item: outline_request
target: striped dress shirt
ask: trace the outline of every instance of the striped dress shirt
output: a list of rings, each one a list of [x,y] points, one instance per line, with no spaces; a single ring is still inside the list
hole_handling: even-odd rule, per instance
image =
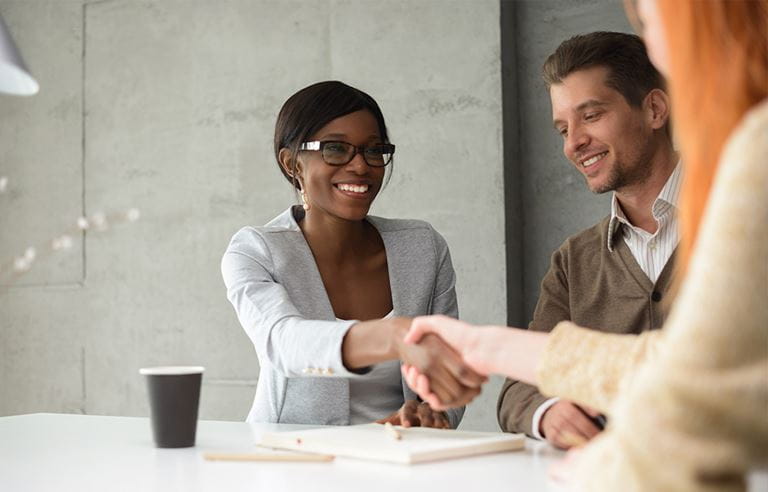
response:
[[[641,269],[654,284],[675,249],[679,240],[677,205],[681,179],[681,166],[678,164],[668,179],[652,206],[652,214],[658,224],[656,232],[652,234],[631,224],[623,213],[615,193],[612,200],[612,207],[609,228],[613,233],[608,236],[608,249],[613,252],[613,242],[620,233]]]

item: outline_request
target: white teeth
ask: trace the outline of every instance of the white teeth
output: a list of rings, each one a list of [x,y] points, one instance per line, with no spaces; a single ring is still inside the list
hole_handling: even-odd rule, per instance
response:
[[[592,157],[586,161],[582,162],[583,167],[588,167],[595,163],[606,155],[607,155],[607,151]]]
[[[343,191],[349,191],[357,193],[364,193],[368,190],[369,186],[365,184],[361,185],[348,184],[344,183],[341,183],[336,186]]]

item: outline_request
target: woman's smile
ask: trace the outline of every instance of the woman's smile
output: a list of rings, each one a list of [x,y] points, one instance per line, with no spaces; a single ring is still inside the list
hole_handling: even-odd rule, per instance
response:
[[[371,185],[367,183],[335,183],[333,186],[341,193],[349,197],[357,199],[362,199],[369,198],[371,195],[373,190]]]

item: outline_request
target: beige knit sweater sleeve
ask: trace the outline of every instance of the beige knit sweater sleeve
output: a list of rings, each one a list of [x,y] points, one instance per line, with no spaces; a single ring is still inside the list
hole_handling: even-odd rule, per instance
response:
[[[610,412],[609,428],[584,449],[575,480],[581,490],[597,491],[666,490],[675,491],[744,490],[744,474],[753,467],[768,465],[768,103],[764,102],[747,116],[726,146],[701,227],[698,243],[676,303],[661,333],[636,336],[609,335],[585,330],[568,323],[560,323],[553,332],[538,370],[540,389],[546,394],[561,395]]]

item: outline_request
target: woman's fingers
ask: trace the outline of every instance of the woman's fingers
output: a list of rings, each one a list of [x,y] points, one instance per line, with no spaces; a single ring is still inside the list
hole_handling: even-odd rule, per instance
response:
[[[405,334],[404,341],[406,343],[418,343],[424,334],[432,332],[432,322],[433,316],[427,316],[423,317],[415,317],[411,323],[409,331]]]
[[[456,406],[461,406],[471,401],[481,392],[479,388],[474,389],[464,388],[462,396],[455,400],[449,405],[444,401],[433,391],[429,378],[425,375],[419,372],[415,367],[404,365],[403,373],[407,383],[417,394],[435,410],[441,411]]]
[[[416,400],[408,400],[398,411],[387,417],[376,421],[376,423],[383,424],[388,422],[394,425],[400,425],[404,427],[416,427],[420,426],[425,427],[442,428],[440,429],[450,428],[450,423],[445,413],[432,408],[429,403]]]
[[[451,429],[450,423],[445,413],[441,411],[436,411],[435,412],[433,408],[434,413],[433,415],[435,419],[435,428],[447,429]]]
[[[403,427],[420,426],[419,417],[417,410],[420,403],[416,400],[408,400],[401,408],[399,412],[400,419],[400,423]]]
[[[375,423],[380,424],[391,423],[389,424],[396,425],[400,425],[400,410],[399,410],[384,418],[375,421]]]
[[[465,405],[474,399],[480,392],[481,387],[471,388],[456,381],[446,369],[432,369],[430,377],[423,373],[419,369],[412,365],[405,363],[400,367],[403,377],[406,382],[424,401],[428,403],[436,410],[445,410],[453,407]],[[437,380],[430,382],[430,378]]]
[[[431,362],[424,374],[430,378],[430,383],[433,391],[440,399],[443,404],[451,407],[460,406],[470,401],[479,393],[479,389],[485,378],[465,365],[458,354],[440,338],[433,334],[427,334],[418,345],[425,348],[429,353]]]
[[[433,395],[430,396],[426,398],[424,398],[424,401],[428,403],[433,409],[438,410],[448,410],[448,407],[442,404],[437,396],[433,394]]]
[[[486,378],[477,373],[466,365],[459,354],[455,350],[439,337],[433,334],[429,334],[422,337],[420,344],[425,346],[440,354],[440,361],[459,382],[465,386],[472,387],[479,387],[484,383]]]
[[[478,388],[488,379],[477,373],[466,365],[461,359],[459,355],[452,351],[451,354],[444,358],[443,362],[454,377],[462,384],[467,387]]]
[[[422,427],[435,427],[435,420],[433,416],[433,412],[428,404],[423,403],[417,406],[417,414],[419,418]]]
[[[452,406],[461,393],[460,385],[444,367],[437,367],[426,374],[430,381],[430,386],[435,394],[443,404]]]
[[[435,337],[431,335],[418,345],[407,345],[402,355],[404,362],[412,365],[430,378],[430,385],[432,390],[442,402],[453,402],[460,393],[460,384],[456,379],[447,369],[443,360],[449,353],[449,348]]]
[[[432,408],[428,402],[421,402],[417,400],[407,400],[399,410],[384,418],[375,421],[375,423],[382,424],[388,423],[394,425],[399,425],[406,428],[411,427],[428,427],[445,429],[450,427],[450,423],[445,413]]]
[[[431,391],[429,380],[425,375],[419,373],[417,369],[413,368],[412,367],[411,372],[414,376],[416,382],[416,386],[411,386],[418,395],[435,410],[446,410],[447,408],[440,401],[436,394]]]
[[[454,345],[450,339],[451,335],[458,334],[457,329],[464,329],[470,325],[443,315],[432,315],[430,316],[423,316],[414,318],[411,324],[410,329],[404,339],[405,343],[417,343],[426,333],[434,333],[440,336],[447,341],[450,345]]]
[[[429,379],[424,375],[417,372],[419,371],[414,368],[413,367],[412,372],[416,378],[416,382],[415,391],[423,398],[430,396],[436,396],[431,390]]]

